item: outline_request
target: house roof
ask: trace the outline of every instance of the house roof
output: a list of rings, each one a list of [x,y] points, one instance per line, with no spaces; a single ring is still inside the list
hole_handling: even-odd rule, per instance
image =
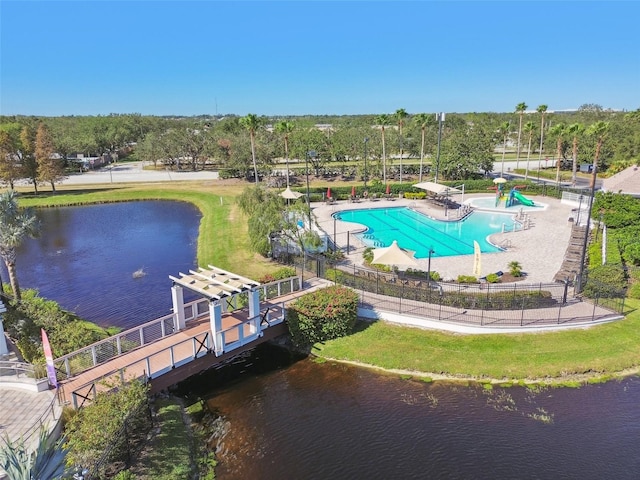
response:
[[[640,197],[640,169],[638,165],[628,167],[628,168],[612,176],[603,180],[602,190],[607,192],[627,194],[637,197]]]

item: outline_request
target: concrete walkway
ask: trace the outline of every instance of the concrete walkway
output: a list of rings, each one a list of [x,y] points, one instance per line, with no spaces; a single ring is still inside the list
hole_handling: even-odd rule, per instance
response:
[[[503,271],[509,272],[508,264],[512,261],[518,261],[526,275],[526,283],[553,282],[555,275],[561,268],[571,234],[573,222],[569,222],[574,205],[566,204],[555,198],[532,196],[533,201],[545,204],[547,208],[529,212],[529,228],[520,231],[494,234],[489,237],[491,243],[504,248],[502,252],[482,254],[482,275]],[[341,201],[332,205],[312,204],[313,212],[321,229],[333,239],[334,220],[332,214],[342,210],[370,208],[388,208],[408,206],[435,219],[453,221],[459,219],[457,211],[449,209],[447,211],[424,200],[397,199],[393,200],[363,201],[356,203]],[[437,257],[437,251],[431,260],[431,270],[438,272],[443,280],[454,280],[460,275],[471,275],[473,271],[474,255],[467,255],[448,257]],[[346,249],[347,236],[346,231],[350,232],[349,238],[350,250],[347,258],[358,265],[363,265],[362,253],[366,247],[354,234],[363,230],[362,225],[340,221],[335,222],[336,238],[339,247]],[[480,197],[491,197],[492,193],[464,195],[464,202]],[[418,268],[426,272],[428,259],[418,259]],[[511,211],[514,215],[518,213],[518,208],[511,210],[501,209],[502,212]]]

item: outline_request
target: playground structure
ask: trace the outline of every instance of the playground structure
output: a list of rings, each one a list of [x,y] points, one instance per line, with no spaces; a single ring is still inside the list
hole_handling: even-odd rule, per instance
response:
[[[517,186],[512,187],[508,195],[509,196],[505,195],[503,188],[504,183],[497,183],[495,187],[491,187],[496,190],[495,206],[498,207],[501,200],[505,199],[505,209],[519,204],[532,207],[537,205],[531,200],[520,193]]]
[[[528,206],[535,206],[534,202],[523,195],[514,187],[510,191],[508,198],[505,204],[506,208],[516,205],[516,202],[523,205]]]

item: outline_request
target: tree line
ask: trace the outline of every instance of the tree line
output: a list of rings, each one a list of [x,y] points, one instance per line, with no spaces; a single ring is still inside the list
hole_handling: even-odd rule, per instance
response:
[[[75,153],[93,156],[116,153],[127,147],[133,147],[133,158],[151,163],[157,168],[178,170],[218,169],[223,177],[237,177],[256,182],[276,171],[283,174],[291,168],[299,174],[308,164],[311,174],[333,174],[353,178],[403,181],[403,175],[420,179],[436,174],[441,179],[456,180],[492,170],[495,162],[504,161],[506,155],[528,166],[530,160],[559,159],[559,168],[572,171],[574,178],[579,164],[599,162],[599,171],[609,170],[614,173],[637,161],[640,150],[640,109],[630,112],[613,111],[588,103],[574,112],[551,112],[545,104],[531,111],[523,101],[510,113],[454,113],[443,116],[433,113],[410,113],[401,108],[392,113],[372,115],[271,117],[249,114],[243,117],[235,115],[186,117],[160,117],[131,114],[85,117],[0,117],[0,181],[12,188],[17,180],[26,179],[37,193],[38,185],[50,184],[52,189],[70,171],[69,157]]]

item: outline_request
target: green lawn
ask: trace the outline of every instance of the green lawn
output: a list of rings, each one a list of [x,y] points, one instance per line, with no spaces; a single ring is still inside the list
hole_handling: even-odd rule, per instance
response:
[[[624,320],[587,329],[531,334],[462,335],[398,326],[382,322],[366,325],[353,335],[314,346],[313,353],[321,357],[362,363],[389,369],[413,371],[436,377],[440,375],[480,379],[486,378],[510,380],[570,380],[585,375],[592,377],[610,377],[636,368],[640,363],[640,300],[628,300],[628,308],[632,311]]]

